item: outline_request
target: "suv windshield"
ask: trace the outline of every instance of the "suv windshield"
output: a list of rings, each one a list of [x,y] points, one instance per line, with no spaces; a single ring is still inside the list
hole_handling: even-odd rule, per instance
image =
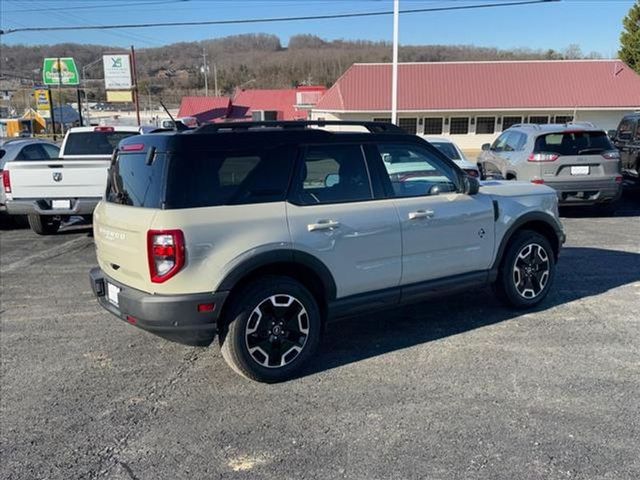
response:
[[[569,155],[579,155],[598,154],[613,149],[608,137],[604,131],[570,131],[566,132],[551,133],[539,136],[536,140],[534,149],[534,153],[544,152],[553,153],[564,156]]]
[[[136,132],[108,132],[94,131],[92,132],[71,132],[67,138],[64,151],[64,155],[104,155],[109,156],[118,145],[120,141],[128,137],[139,134]]]

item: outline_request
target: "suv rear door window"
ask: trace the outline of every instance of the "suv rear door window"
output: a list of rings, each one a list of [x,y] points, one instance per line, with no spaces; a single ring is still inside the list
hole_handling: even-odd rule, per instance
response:
[[[121,140],[139,134],[136,132],[112,132],[95,131],[91,132],[74,132],[70,133],[66,140],[64,152],[64,156],[71,155],[111,155],[113,151],[118,145]]]
[[[360,145],[351,145],[328,145],[307,147],[302,162],[302,167],[293,190],[293,197],[295,202],[304,205],[371,200],[373,197],[370,179],[364,156]]]
[[[138,207],[155,208],[161,208],[165,174],[165,155],[157,155],[151,165],[146,165],[146,153],[120,153],[109,171],[107,187],[106,200],[108,202]]]
[[[567,132],[551,133],[539,136],[536,140],[534,149],[534,153],[546,152],[561,155],[583,155],[598,154],[613,149],[613,148],[605,132],[601,131],[575,131],[573,132]]]
[[[191,208],[281,201],[285,199],[293,163],[293,150],[290,146],[258,150],[236,151],[187,152],[172,154],[167,173],[167,185],[165,208]]]

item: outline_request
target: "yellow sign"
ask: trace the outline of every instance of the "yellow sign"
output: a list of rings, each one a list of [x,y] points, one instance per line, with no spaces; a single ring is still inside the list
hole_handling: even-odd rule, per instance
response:
[[[107,102],[129,102],[129,103],[133,102],[133,98],[132,91],[106,91]]]
[[[40,115],[45,118],[50,118],[50,106],[49,89],[34,89],[34,96],[37,110]]]

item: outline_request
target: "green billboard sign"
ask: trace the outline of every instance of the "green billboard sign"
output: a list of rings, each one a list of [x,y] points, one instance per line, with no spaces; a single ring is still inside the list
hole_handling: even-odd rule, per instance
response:
[[[73,58],[69,57],[62,57],[60,58],[45,58],[43,64],[43,83],[48,86],[67,85],[79,85],[79,76],[77,68]]]

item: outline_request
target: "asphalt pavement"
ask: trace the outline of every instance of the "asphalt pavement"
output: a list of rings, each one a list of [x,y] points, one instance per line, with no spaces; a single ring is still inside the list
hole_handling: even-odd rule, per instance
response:
[[[486,289],[374,315],[366,315],[333,325],[323,340],[320,352],[300,379],[277,385],[255,384],[236,375],[225,365],[218,347],[196,348],[173,344],[121,322],[99,308],[91,294],[87,273],[96,262],[89,228],[74,224],[53,237],[39,237],[28,230],[5,227],[0,233],[1,325],[0,348],[0,479],[337,479],[640,479],[640,193],[627,194],[616,216],[594,216],[587,210],[564,211],[568,242],[563,250],[553,291],[541,306],[532,312],[515,312],[501,306]]]

